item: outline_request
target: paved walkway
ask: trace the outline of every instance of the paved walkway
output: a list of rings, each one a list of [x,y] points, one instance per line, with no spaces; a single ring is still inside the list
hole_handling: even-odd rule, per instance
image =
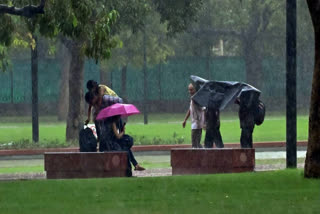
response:
[[[40,173],[20,173],[4,174],[0,174],[0,181],[24,180],[45,179],[46,179],[46,175],[44,171]],[[160,169],[148,169],[144,171],[133,171],[133,176],[136,177],[151,177],[168,176],[172,176],[172,172],[171,168],[162,168]],[[264,165],[258,165],[254,168],[256,172],[263,171],[277,170],[284,169],[286,168],[285,164],[266,164]],[[298,163],[297,168],[303,168],[305,164],[299,164]]]
[[[15,150],[0,150],[0,165],[3,167],[28,166],[36,166],[43,165],[43,156],[44,152],[77,152],[79,148],[58,148],[56,149],[37,149]],[[133,148],[139,162],[144,162],[143,161],[155,163],[160,162],[170,163],[170,150],[173,148],[190,148],[190,145],[154,145],[152,146],[134,146]],[[285,142],[265,142],[263,143],[255,143],[254,146],[256,150],[255,156],[256,160],[277,159],[286,159],[285,145]],[[0,181],[11,180],[45,179],[45,172],[41,172],[37,173],[20,173],[4,174],[0,173]],[[172,176],[172,172],[171,168],[161,168],[157,169],[148,169],[141,172],[137,171],[133,171],[133,176],[138,177]],[[285,164],[256,164],[255,171],[263,171],[284,169],[286,168]],[[303,150],[297,152],[297,158],[304,158],[306,154],[305,148],[307,144],[306,142],[298,142],[298,146]],[[225,144],[227,148],[239,148],[239,144]],[[298,168],[303,168],[304,164],[298,164]],[[163,154],[161,155],[153,155],[157,153]],[[273,151],[270,151],[270,147]]]

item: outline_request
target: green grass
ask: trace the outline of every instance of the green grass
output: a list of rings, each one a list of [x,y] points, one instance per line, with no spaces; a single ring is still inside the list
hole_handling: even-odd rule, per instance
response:
[[[38,165],[36,166],[24,166],[8,167],[1,167],[0,170],[0,174],[4,174],[21,173],[29,173],[44,172],[44,166]]]
[[[183,129],[181,123],[184,117],[184,114],[151,114],[149,117],[149,124],[145,126],[142,122],[143,120],[142,115],[134,116],[130,117],[126,129],[127,133],[133,136],[135,140],[135,145],[160,144],[190,144],[190,120],[187,124],[187,127]],[[18,118],[2,118],[0,125],[0,144],[26,144],[22,147],[34,146],[31,142],[31,130],[32,132],[31,122],[26,118],[16,117]],[[65,143],[66,129],[65,123],[59,122],[58,123],[54,117],[44,117],[40,119],[40,146],[45,147],[55,147],[70,146],[70,143]],[[268,141],[285,141],[286,127],[285,116],[267,116],[264,123],[260,126],[256,126],[254,132],[253,139],[255,142]],[[236,115],[222,114],[221,117],[221,134],[225,143],[235,142],[239,142],[240,134],[239,120]],[[298,116],[297,123],[297,140],[306,140],[308,131],[308,116],[301,115],[303,116]],[[203,134],[202,142],[204,138],[204,132]],[[75,143],[71,145],[78,145]]]
[[[107,213],[205,213],[294,213],[314,214],[319,212],[320,206],[320,180],[303,178],[303,172],[299,170],[281,170],[283,171],[252,173],[225,174],[190,176],[151,177],[147,178],[122,178],[55,180],[37,180],[0,182],[0,209],[2,214],[36,214],[65,213],[69,214]]]

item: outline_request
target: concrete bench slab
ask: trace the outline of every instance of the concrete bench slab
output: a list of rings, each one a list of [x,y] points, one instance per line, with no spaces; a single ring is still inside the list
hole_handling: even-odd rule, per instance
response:
[[[173,175],[194,174],[202,174],[225,173],[249,172],[254,170],[255,162],[255,150],[253,149],[223,148],[225,149],[171,149],[171,159],[172,173]]]
[[[127,152],[120,152],[103,152],[99,153],[93,152],[54,152],[44,153],[44,165],[47,179],[72,178],[89,178],[112,177],[127,177],[128,159]]]

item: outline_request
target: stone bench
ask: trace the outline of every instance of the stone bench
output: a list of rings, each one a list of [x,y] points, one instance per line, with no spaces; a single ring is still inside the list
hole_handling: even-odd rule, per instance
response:
[[[52,152],[44,153],[44,165],[47,179],[53,179],[76,178],[90,178],[113,177],[127,177],[128,161],[128,157],[126,152],[120,152],[104,152],[100,153],[94,152]]]
[[[171,149],[171,159],[172,173],[173,175],[194,174],[201,174],[224,173],[247,172],[254,171],[255,161],[255,149],[241,149],[225,148],[223,149]]]

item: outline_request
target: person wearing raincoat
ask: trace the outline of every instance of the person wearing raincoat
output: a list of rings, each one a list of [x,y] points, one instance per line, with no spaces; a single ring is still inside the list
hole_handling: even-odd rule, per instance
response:
[[[220,131],[220,113],[219,109],[211,108],[209,107],[211,106],[210,104],[206,110],[205,116],[206,126],[206,131],[204,144],[205,148],[213,148],[213,143],[215,144],[217,148],[224,148],[224,143],[223,145],[222,137]]]
[[[255,112],[258,107],[259,104],[259,100],[256,94],[252,93],[243,93],[236,99],[235,103],[239,105],[239,116],[241,132],[240,141],[241,148],[253,148],[253,143],[252,136],[255,125]]]

